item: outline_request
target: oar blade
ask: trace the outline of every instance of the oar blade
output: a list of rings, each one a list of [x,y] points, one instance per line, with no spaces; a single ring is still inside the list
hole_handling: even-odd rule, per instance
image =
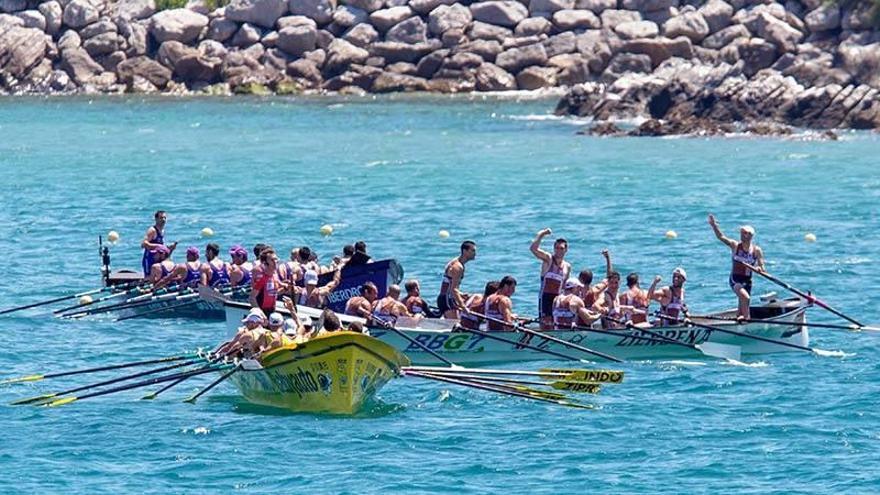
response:
[[[706,342],[695,346],[696,348],[708,356],[734,361],[741,361],[741,346],[710,342]]]
[[[558,376],[544,377],[550,379],[558,379],[561,374],[565,379],[570,380],[598,383],[619,383],[623,382],[624,376],[624,372],[615,370],[591,369],[541,369],[540,372]]]
[[[4,380],[0,381],[0,385],[3,385],[17,383],[38,381],[43,379],[46,375],[39,374],[37,375],[31,375],[9,379]]]
[[[53,398],[57,396],[57,394],[46,394],[38,396],[31,397],[10,402],[10,405],[24,405],[31,404],[48,400]]]
[[[59,399],[48,403],[43,405],[49,407],[56,407],[64,405],[69,404],[78,400],[78,397],[69,397],[67,398]]]
[[[579,393],[598,394],[601,390],[601,384],[592,382],[562,380],[553,382],[549,385],[555,389],[575,393]]]

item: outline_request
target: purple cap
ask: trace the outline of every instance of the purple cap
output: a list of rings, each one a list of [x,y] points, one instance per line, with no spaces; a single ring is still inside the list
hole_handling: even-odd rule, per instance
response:
[[[237,244],[232,246],[229,250],[230,256],[238,256],[243,257],[247,260],[247,250],[240,245]]]
[[[189,256],[191,255],[197,257],[201,254],[200,253],[199,248],[195,246],[189,246],[186,250],[186,255]]]

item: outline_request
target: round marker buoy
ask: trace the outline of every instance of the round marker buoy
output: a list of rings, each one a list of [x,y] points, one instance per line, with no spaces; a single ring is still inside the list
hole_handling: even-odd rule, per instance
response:
[[[333,232],[333,227],[328,224],[324,224],[320,229],[320,233],[324,236],[330,236]]]
[[[82,305],[87,305],[92,303],[93,302],[93,298],[89,295],[83,295],[79,300],[79,304]]]
[[[674,230],[668,230],[665,234],[665,238],[668,239],[675,239],[679,236],[678,235]]]
[[[202,231],[200,232],[202,237],[210,237],[214,236],[214,230],[208,227],[206,227],[200,230]]]
[[[817,238],[815,234],[811,233],[807,233],[806,235],[805,233],[804,239],[806,242],[811,243],[816,242]]]
[[[118,233],[115,231],[110,230],[107,235],[107,239],[110,243],[114,244],[118,241],[120,237]]]
[[[438,233],[438,234],[441,239],[445,239],[449,237],[450,237],[450,233],[446,230],[440,230]]]

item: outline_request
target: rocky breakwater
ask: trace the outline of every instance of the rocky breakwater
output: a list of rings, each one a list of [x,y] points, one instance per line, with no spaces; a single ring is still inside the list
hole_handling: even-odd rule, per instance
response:
[[[572,87],[559,103],[555,112],[562,115],[592,116],[597,122],[582,132],[603,135],[723,134],[744,131],[759,134],[790,134],[794,127],[822,129],[851,128],[880,129],[880,37],[870,1],[847,2],[844,8],[822,0],[788,0],[784,5],[770,1],[720,0],[681,5],[675,0],[620,0],[633,21],[600,31],[589,69],[598,78]],[[637,128],[625,133],[615,123],[618,119],[647,119]],[[835,138],[833,131],[824,135]]]

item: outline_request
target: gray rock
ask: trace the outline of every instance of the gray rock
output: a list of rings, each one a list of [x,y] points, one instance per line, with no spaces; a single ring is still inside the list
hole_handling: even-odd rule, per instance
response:
[[[411,44],[423,43],[427,41],[427,24],[419,17],[412,17],[393,26],[385,35],[385,40],[389,42],[395,42]]]
[[[47,49],[47,38],[42,30],[18,26],[12,26],[4,27],[0,26],[0,82],[11,82],[8,78],[22,79],[42,61]]]
[[[734,24],[715,33],[704,39],[702,43],[704,47],[712,49],[720,49],[729,44],[734,40],[738,38],[749,38],[751,35],[746,27],[741,24]]]
[[[157,9],[155,2],[155,0],[120,0],[116,5],[116,17],[128,20],[137,20],[149,18],[151,16],[156,13]]]
[[[610,75],[613,79],[617,79],[620,75],[634,73],[650,73],[652,70],[652,63],[651,59],[648,55],[631,53],[617,53],[610,61],[604,73]]]
[[[94,58],[106,55],[115,52],[119,48],[118,37],[117,33],[113,32],[107,32],[93,37],[84,41],[83,48]]]
[[[369,24],[365,23],[361,23],[353,27],[344,34],[342,38],[343,39],[358,47],[364,48],[378,39],[379,35],[375,28]]]
[[[667,7],[667,8],[651,11],[649,11],[642,13],[642,19],[656,23],[658,26],[662,26],[666,22],[673,17],[678,16],[680,12],[676,7]]]
[[[327,58],[324,64],[324,69],[329,73],[335,75],[343,72],[349,69],[352,64],[363,64],[369,56],[368,51],[342,39],[336,39],[329,46],[327,52]]]
[[[417,68],[415,64],[404,62],[396,62],[398,63],[391,64],[385,67],[385,71],[396,74],[411,75],[417,75]]]
[[[317,31],[317,39],[316,44],[318,48],[325,49],[329,46],[336,37],[330,32],[324,29],[322,29]]]
[[[880,43],[876,43],[861,45],[850,43],[843,43],[838,47],[837,54],[843,69],[853,76],[856,82],[869,85],[875,88],[880,88]]]
[[[626,22],[632,22],[641,21],[642,17],[640,13],[636,11],[608,9],[602,12],[600,16],[602,25],[603,28],[611,30],[615,29],[617,25]]]
[[[42,31],[46,31],[46,18],[37,10],[26,10],[16,14],[23,22],[22,26],[28,28],[33,28]]]
[[[201,32],[208,25],[208,17],[186,9],[172,9],[159,12],[151,17],[150,32],[157,41],[161,43],[168,41],[179,41],[185,44],[189,44],[196,40]]]
[[[559,10],[552,15],[552,20],[558,29],[562,31],[585,29],[597,29],[601,27],[601,20],[590,10]]]
[[[57,46],[60,51],[76,49],[77,48],[81,48],[82,44],[81,38],[77,32],[73,30],[66,30],[58,40]]]
[[[571,86],[583,83],[589,80],[590,76],[589,64],[587,60],[577,55],[568,54],[557,56],[556,63],[550,64],[560,69],[557,75],[558,84],[566,86]],[[558,57],[567,57],[564,59],[558,59]]]
[[[290,76],[296,78],[305,79],[314,82],[319,82],[323,80],[320,70],[313,61],[306,59],[298,59],[287,64],[286,73]]]
[[[478,22],[473,22],[467,32],[470,39],[496,40],[496,41],[503,42],[504,40],[513,36],[512,30],[502,27],[477,21]]]
[[[263,32],[255,25],[248,23],[243,23],[230,42],[233,46],[242,47],[248,47],[260,41]],[[276,36],[276,43],[277,41],[277,34]]]
[[[397,92],[402,92],[425,91],[427,88],[427,80],[414,76],[397,74],[386,72],[381,72],[372,85],[371,90],[376,93]]]
[[[284,16],[278,19],[275,24],[277,31],[287,27],[300,26],[311,26],[317,30],[318,24],[312,19],[306,16],[298,15],[294,15],[290,16]]]
[[[287,53],[294,56],[302,56],[305,52],[310,51],[315,49],[317,45],[317,30],[313,27],[305,25],[287,27],[279,31],[276,46]]]
[[[92,79],[98,76],[104,72],[103,67],[92,59],[92,58],[83,48],[74,48],[62,50],[61,63],[61,68],[66,71],[75,82],[81,85],[89,83]]]
[[[479,39],[471,41],[459,46],[458,50],[476,54],[480,56],[484,61],[494,62],[498,54],[503,51],[502,46],[497,40],[485,40]]]
[[[225,42],[235,35],[239,28],[238,24],[222,17],[218,17],[210,21],[207,36],[210,40],[221,42]]]
[[[519,37],[540,35],[548,33],[551,30],[552,26],[551,22],[542,17],[534,17],[525,19],[518,24],[517,25],[514,31],[515,35]]]
[[[231,0],[229,4],[225,7],[225,16],[227,19],[243,23],[248,23],[267,28],[272,28],[280,17],[284,15],[288,12],[288,5],[287,0]]]
[[[414,11],[422,15],[425,15],[432,11],[440,5],[452,5],[457,2],[454,0],[411,0],[407,3]]]
[[[126,36],[126,39],[128,46],[126,53],[129,58],[145,54],[147,50],[148,27],[141,23],[132,23],[130,26],[129,32]]]
[[[618,4],[617,0],[576,0],[575,5],[575,9],[589,10],[597,14],[601,14],[603,11],[611,9],[616,9]]]
[[[222,59],[226,58],[228,51],[223,44],[214,40],[205,40],[200,42],[198,46],[199,53],[208,57],[214,57]]]
[[[385,32],[395,25],[413,16],[414,14],[411,8],[407,6],[399,6],[386,9],[381,9],[374,12],[369,15],[369,22],[380,31]]]
[[[147,57],[142,56],[140,57],[130,58],[120,63],[116,69],[119,81],[130,86],[134,84],[136,78],[141,78],[147,81],[152,85],[159,88],[164,88],[172,76],[171,70],[165,67],[154,60]]]
[[[496,65],[510,72],[518,72],[525,67],[533,65],[542,65],[546,62],[548,58],[545,47],[540,43],[537,43],[523,47],[512,48],[501,53],[496,57]]]
[[[660,10],[668,7],[677,5],[677,0],[620,0],[620,5],[622,9],[639,11],[643,12]]]
[[[303,55],[303,58],[307,59],[315,63],[315,64],[319,69],[323,67],[327,58],[327,54],[325,50],[318,48],[318,49],[307,52]]]
[[[659,27],[654,22],[648,21],[637,21],[633,22],[626,22],[618,24],[613,30],[623,39],[652,38],[659,35]]]
[[[508,91],[517,89],[516,79],[509,73],[500,67],[491,63],[485,62],[476,70],[475,77],[475,88],[479,91]]]
[[[694,43],[700,43],[710,32],[708,24],[699,12],[694,11],[685,13],[670,19],[663,25],[663,32],[666,37],[673,38],[680,36],[686,36]]]
[[[46,20],[46,24],[45,31],[53,36],[58,33],[62,24],[63,14],[63,10],[61,6],[57,1],[51,0],[52,1],[45,2],[39,5],[39,10]]]
[[[606,67],[616,49],[612,51],[611,44],[614,43],[619,44],[620,40],[616,38],[612,40],[610,37],[606,36],[606,31],[602,30],[589,30],[577,36],[576,45],[577,52],[584,56],[587,59],[590,72],[596,74],[602,73]]]
[[[710,0],[698,9],[708,26],[710,34],[715,33],[725,28],[731,24],[732,18],[734,11],[733,7],[723,0]]]
[[[27,0],[0,0],[0,12],[5,13],[16,13],[25,10],[27,7]]]
[[[686,59],[694,58],[694,49],[689,39],[685,37],[681,37],[674,39],[661,37],[659,38],[653,38],[637,39],[626,41],[621,48],[622,52],[636,54],[647,55],[650,59],[653,67],[657,67],[663,62],[670,58],[675,57]]]
[[[845,30],[854,30],[854,31],[871,29],[874,25],[874,4],[871,2],[853,2],[855,3],[842,10],[841,17],[841,27]]]
[[[512,0],[492,0],[474,3],[470,5],[471,14],[474,20],[500,26],[513,27],[528,16],[528,9],[520,3]]]
[[[416,76],[428,79],[432,77],[440,68],[449,52],[447,49],[442,49],[433,52],[421,58],[416,66]]]
[[[91,38],[95,36],[107,33],[117,33],[117,24],[107,18],[103,18],[97,22],[91,24],[80,30],[79,31],[79,35],[83,40]]]
[[[453,4],[452,6],[444,5],[440,5],[430,12],[428,19],[428,24],[430,32],[436,35],[441,34],[451,29],[464,29],[472,23],[472,17],[470,9],[459,4]]]
[[[447,48],[453,48],[467,41],[467,38],[465,34],[463,29],[453,28],[455,29],[450,29],[444,32],[440,37],[443,46]]]
[[[575,0],[529,0],[528,5],[529,14],[534,16],[551,14],[560,10],[569,10],[574,8]]]
[[[778,56],[777,47],[773,44],[759,38],[752,38],[738,46],[738,53],[739,57],[744,63],[743,71],[749,78],[761,70],[770,67],[776,60]]]
[[[188,46],[178,41],[170,40],[161,44],[156,53],[156,59],[163,65],[173,70],[179,60],[187,56],[200,54],[196,48]]]
[[[336,0],[289,0],[288,4],[290,14],[305,16],[313,20],[320,26],[326,25],[332,21],[333,17],[333,13],[336,7]]]
[[[223,62],[219,58],[207,57],[195,51],[188,54],[178,59],[174,67],[173,73],[182,80],[188,82],[213,82],[219,79]]]
[[[572,32],[564,32],[550,37],[542,42],[548,57],[549,58],[562,54],[577,52],[577,36]]]
[[[556,76],[558,69],[551,67],[542,67],[532,66],[524,69],[516,75],[516,82],[520,90],[535,90],[547,87],[551,87],[555,86],[557,81]]]
[[[97,21],[99,17],[99,11],[89,0],[73,0],[64,7],[62,20],[64,24],[71,28],[78,29]],[[76,81],[76,76],[72,78]]]
[[[461,51],[446,59],[442,65],[442,69],[449,70],[458,70],[473,69],[479,67],[484,61],[482,57],[477,54]]]
[[[373,43],[370,47],[371,54],[377,56],[384,58],[388,63],[393,63],[401,61],[415,63],[425,55],[440,48],[442,44],[436,40],[432,40],[426,43],[411,44],[395,42],[379,42]]]
[[[333,23],[343,28],[348,28],[368,21],[368,15],[366,11],[347,5],[343,5],[335,10],[332,17]]]
[[[841,24],[840,7],[832,4],[823,4],[822,6],[811,11],[805,16],[804,20],[811,32],[820,32],[833,30],[839,28]]]
[[[359,9],[363,10],[369,13],[376,11],[382,8],[384,4],[384,0],[345,0],[346,4]]]

